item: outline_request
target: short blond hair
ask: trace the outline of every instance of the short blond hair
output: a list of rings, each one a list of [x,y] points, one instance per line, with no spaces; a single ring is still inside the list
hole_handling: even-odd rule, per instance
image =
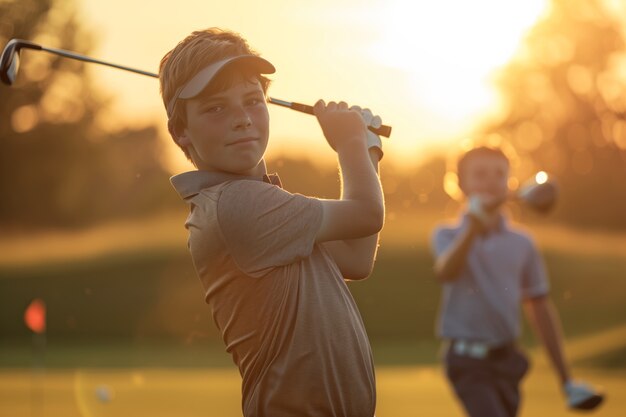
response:
[[[228,57],[246,54],[259,56],[259,54],[250,48],[246,40],[238,33],[218,28],[210,28],[193,32],[180,42],[161,59],[159,69],[160,92],[166,108],[179,87],[185,84],[202,69],[213,63]],[[170,126],[177,127],[185,124],[186,120],[185,106],[175,105],[169,121]],[[265,93],[269,85],[269,80],[259,74],[257,77]],[[191,159],[188,151],[177,143],[187,157]]]

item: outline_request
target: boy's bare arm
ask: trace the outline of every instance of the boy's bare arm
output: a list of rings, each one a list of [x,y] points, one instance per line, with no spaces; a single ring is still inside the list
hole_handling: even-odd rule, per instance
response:
[[[544,346],[552,364],[556,371],[562,385],[570,379],[570,373],[563,353],[562,344],[562,330],[559,318],[551,300],[547,297],[538,297],[524,301],[524,309],[531,326]]]
[[[349,110],[346,103],[336,103],[330,102],[327,106],[321,99],[315,106],[315,112],[329,144],[337,152],[341,170],[342,186],[342,194],[339,200],[322,200],[323,213],[322,221],[316,237],[316,242],[338,241],[365,238],[376,234],[382,229],[384,218],[384,207],[382,189],[376,170],[371,161],[366,141],[366,124],[357,110]]]
[[[352,239],[324,242],[325,246],[331,254],[345,279],[363,279],[368,277],[372,272],[378,246],[379,232],[370,236],[358,239]],[[377,173],[378,169],[380,154],[376,149],[370,149],[369,152],[372,165]]]
[[[445,251],[440,254],[435,261],[434,271],[437,279],[443,282],[456,280],[466,263],[467,257],[473,241],[476,235],[480,232],[481,228],[479,221],[470,215],[470,220],[455,238]]]

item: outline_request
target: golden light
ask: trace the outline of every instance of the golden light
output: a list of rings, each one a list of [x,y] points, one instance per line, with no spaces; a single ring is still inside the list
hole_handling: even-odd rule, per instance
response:
[[[497,0],[477,0],[470,2],[459,0],[444,0],[428,2],[410,2],[396,0],[385,3],[378,18],[382,23],[380,40],[373,45],[372,52],[382,65],[403,69],[408,73],[414,95],[431,111],[443,115],[451,122],[462,122],[484,113],[486,109],[496,112],[498,100],[489,80],[496,69],[507,63],[515,54],[527,30],[535,24],[546,8],[546,0],[529,0],[521,2],[504,2]]]
[[[544,171],[539,171],[535,176],[535,180],[537,184],[543,184],[547,182],[548,178],[548,174]]]
[[[207,27],[206,13],[210,13],[216,25],[242,32],[254,48],[273,61],[278,69],[270,93],[277,97],[311,104],[320,97],[365,105],[380,113],[386,123],[395,127],[385,155],[399,165],[412,166],[434,153],[444,151],[460,138],[472,135],[479,124],[487,119],[502,117],[509,110],[492,82],[498,70],[523,51],[522,41],[527,32],[547,10],[548,0],[530,0],[514,2],[493,0],[447,0],[431,1],[388,0],[299,2],[268,0],[262,8],[250,0],[237,1],[237,7],[225,7],[217,10],[201,0],[184,0],[176,19],[171,20],[171,9],[154,7],[150,16],[139,28],[135,19],[115,15],[121,6],[132,17],[142,12],[142,5],[122,0],[82,0],[85,20],[100,28],[99,48],[93,51],[93,55],[140,68],[154,71],[160,57],[191,30]],[[140,126],[157,119],[166,138],[164,112],[154,80],[89,66],[91,74],[116,98],[107,121]],[[315,155],[316,159],[332,160],[334,154],[326,152],[327,146],[314,119],[272,108],[272,138],[270,153]],[[172,171],[188,169],[189,165],[176,147],[171,146]],[[571,81],[584,88],[580,70],[571,73]],[[535,143],[548,137],[548,132],[531,132]],[[138,30],[150,34],[150,39],[128,36]],[[555,42],[555,52],[563,51],[562,42]],[[172,21],[165,29],[157,23],[165,20]],[[247,12],[240,14],[242,4]]]

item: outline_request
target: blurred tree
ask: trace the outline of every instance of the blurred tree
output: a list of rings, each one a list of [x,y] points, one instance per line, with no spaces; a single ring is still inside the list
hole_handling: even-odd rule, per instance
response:
[[[289,192],[322,198],[338,198],[340,191],[339,173],[336,166],[329,164],[315,164],[311,160],[303,158],[296,158],[283,155],[278,155],[271,159],[267,160],[267,166],[268,172],[279,172],[283,186]]]
[[[434,210],[443,212],[450,203],[450,199],[444,190],[442,179],[446,172],[446,162],[444,158],[436,156],[421,164],[406,170],[399,169],[389,160],[383,160],[380,169],[386,204],[388,214],[410,210],[419,209]],[[326,164],[315,164],[310,160],[302,158],[295,158],[281,155],[267,161],[268,172],[279,172],[284,188],[288,191],[321,198],[338,198],[340,194],[340,176],[336,165]]]
[[[96,117],[109,101],[95,89],[83,63],[44,53],[23,50],[20,71],[14,88],[0,85],[0,192],[3,196],[0,205],[0,224],[3,228],[66,227],[82,226],[106,218],[143,214],[175,200],[160,162],[159,143],[156,128],[129,130],[107,136],[97,128]],[[45,45],[87,54],[93,43],[91,36],[82,27],[76,14],[74,2],[63,0],[5,0],[0,3],[0,42],[3,46],[11,38],[28,39]]]
[[[521,178],[530,177],[534,171],[545,170],[556,175],[561,185],[562,196],[554,216],[566,223],[589,227],[626,228],[626,74],[626,55],[622,33],[624,22],[616,21],[606,9],[602,0],[551,0],[549,13],[531,31],[519,55],[502,73],[499,83],[507,104],[507,113],[503,120],[484,127],[485,135],[495,134],[513,146],[519,155],[518,173]]]

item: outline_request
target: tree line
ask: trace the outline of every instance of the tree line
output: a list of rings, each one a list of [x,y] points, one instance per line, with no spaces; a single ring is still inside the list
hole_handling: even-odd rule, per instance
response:
[[[519,178],[527,178],[536,170],[542,169],[554,174],[560,182],[561,197],[552,218],[567,225],[626,230],[626,86],[620,63],[626,61],[622,24],[612,16],[600,0],[551,0],[551,12],[533,28],[516,58],[500,73],[499,86],[506,103],[505,117],[483,124],[475,133],[478,142],[485,139],[515,150],[514,171]],[[109,106],[109,98],[95,88],[82,63],[53,56],[32,53],[23,61],[16,89],[0,85],[0,225],[3,229],[66,228],[86,227],[104,220],[140,216],[181,206],[169,183],[169,173],[163,163],[164,142],[155,126],[123,129],[115,133],[104,133],[97,125],[97,115]],[[91,34],[80,25],[71,2],[56,0],[10,0],[0,3],[0,43],[5,44],[10,38],[37,39],[44,36],[48,45],[88,54],[93,45]],[[382,172],[388,210],[445,210],[452,202],[442,186],[447,167],[445,156],[435,156],[410,170],[400,170],[390,161],[383,161]],[[279,157],[269,161],[270,168],[279,172],[288,190],[323,197],[336,197],[338,193],[338,174],[335,167],[316,165],[307,160]]]

